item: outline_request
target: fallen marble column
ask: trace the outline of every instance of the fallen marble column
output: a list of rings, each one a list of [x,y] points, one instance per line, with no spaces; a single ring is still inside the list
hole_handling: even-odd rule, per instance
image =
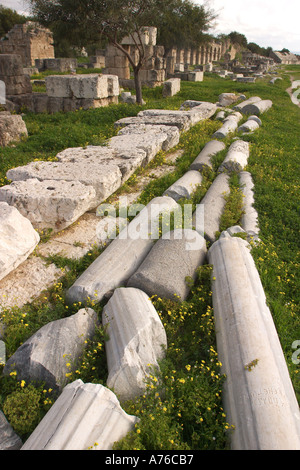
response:
[[[244,169],[247,163],[249,156],[249,143],[241,140],[236,140],[231,145],[225,158],[222,164],[220,165],[219,170],[220,171],[238,172]]]
[[[115,442],[121,439],[130,431],[134,429],[135,424],[140,420],[136,417],[128,414],[122,409],[118,400],[114,393],[107,388],[100,384],[84,383],[79,379],[64,387],[61,394],[36,428],[21,448],[21,450],[111,450]]]
[[[76,181],[62,181],[48,180],[40,181],[35,178],[22,181],[16,181],[0,188],[0,201],[6,202],[10,205],[16,207],[22,215],[30,221],[35,229],[42,229],[51,228],[55,231],[61,230],[67,227],[76,221],[79,217],[92,208],[96,194],[93,186],[88,186]]]
[[[228,422],[236,427],[230,437],[232,450],[300,450],[300,419],[299,408],[285,360],[257,269],[246,241],[228,234],[212,245],[208,253],[209,263],[213,265],[212,281],[213,303],[218,356],[222,365],[221,372],[226,374],[224,393],[224,407]]]
[[[3,375],[9,375],[12,371],[16,371],[18,379],[22,379],[29,382],[36,381],[40,383],[44,382],[46,387],[56,390],[62,390],[67,381],[66,374],[73,370],[67,367],[68,362],[74,368],[85,347],[85,341],[93,337],[98,320],[97,313],[91,309],[81,309],[75,314],[69,317],[53,321],[45,325],[41,328],[19,347],[15,353],[8,359],[3,370]]]
[[[255,236],[259,234],[258,214],[254,207],[254,196],[253,192],[254,184],[250,173],[246,171],[241,171],[239,174],[239,180],[242,191],[244,196],[243,203],[243,213],[241,221],[241,225],[244,230],[250,235]]]
[[[158,368],[158,361],[163,359],[167,345],[167,339],[165,331],[159,316],[147,294],[140,289],[130,288],[118,288],[103,309],[102,318],[102,324],[107,327],[107,333],[109,340],[105,342],[108,370],[107,386],[114,390],[121,402],[132,399],[142,394],[146,388],[146,381],[150,374],[154,372],[153,368]]]
[[[234,106],[233,109],[234,109],[240,112],[243,112],[243,110],[247,105],[255,103],[261,101],[261,98],[257,96],[253,96],[255,97],[251,97]]]
[[[5,202],[0,202],[0,280],[6,276],[28,258],[30,254],[34,251],[40,240],[39,234],[34,229],[30,221],[25,218],[15,207],[10,206]]]
[[[245,123],[238,127],[238,132],[252,132],[260,127],[260,123],[252,118],[249,118]]]
[[[159,212],[167,216],[180,207],[172,198],[164,196],[155,198],[145,207],[141,211],[115,239],[110,244],[90,266],[83,273],[70,288],[67,292],[67,298],[70,303],[81,301],[85,302],[90,299],[100,302],[104,296],[108,295],[117,287],[123,285],[136,270],[145,258],[153,246],[155,240],[159,238],[158,229]]]
[[[210,242],[214,242],[216,233],[219,229],[220,219],[224,210],[226,202],[224,196],[230,192],[229,181],[229,177],[225,172],[219,174],[212,183],[201,202],[197,207],[193,215],[193,227],[201,234]],[[204,222],[202,216],[204,210]]]
[[[200,172],[196,170],[189,170],[163,193],[163,196],[170,196],[176,201],[183,198],[190,199],[192,195],[195,191],[202,183],[202,176]]]
[[[212,137],[217,139],[221,138],[221,139],[226,137],[229,133],[233,133],[238,127],[238,122],[242,119],[242,115],[238,112],[237,112],[229,114],[225,119],[224,118],[223,124],[212,136]]]
[[[157,242],[143,262],[133,275],[130,278],[127,284],[128,287],[135,287],[144,291],[150,296],[155,295],[173,300],[185,300],[190,292],[190,288],[186,280],[186,276],[195,279],[197,268],[204,263],[206,255],[206,244],[204,239],[199,233],[194,230],[188,229],[176,229],[168,233],[164,234]]]
[[[242,111],[244,114],[259,115],[267,111],[271,108],[273,104],[271,100],[263,100],[253,103],[251,103],[243,107]]]
[[[217,140],[213,140],[209,142],[208,142],[199,154],[191,165],[189,170],[200,170],[200,171],[206,168],[207,167],[211,169],[212,169],[212,166],[211,157],[215,155],[221,151],[225,149],[225,147],[226,147],[224,143]]]

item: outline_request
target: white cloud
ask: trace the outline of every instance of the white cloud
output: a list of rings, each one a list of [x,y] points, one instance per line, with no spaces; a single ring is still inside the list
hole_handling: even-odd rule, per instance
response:
[[[252,0],[246,4],[238,0],[208,0],[208,4],[218,15],[214,32],[227,34],[233,31],[237,31],[246,36],[248,42],[255,42],[263,47],[271,46],[274,50],[286,47],[291,50],[300,51],[300,35],[299,28],[300,6],[299,0]],[[196,0],[195,3],[203,4],[201,0]]]

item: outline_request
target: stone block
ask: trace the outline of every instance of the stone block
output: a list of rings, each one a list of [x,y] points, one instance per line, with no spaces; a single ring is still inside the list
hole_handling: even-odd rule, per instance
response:
[[[220,106],[224,107],[229,106],[237,101],[239,98],[236,94],[232,93],[223,93],[219,95],[218,101],[220,105]]]
[[[159,316],[147,294],[139,289],[131,288],[118,288],[103,309],[102,318],[102,324],[107,327],[107,333],[109,340],[105,342],[108,370],[107,387],[113,389],[121,402],[135,398],[143,393],[146,388],[146,381],[150,374],[154,372],[152,368],[158,368],[158,361],[163,359],[167,345],[167,339],[165,331]]]
[[[13,142],[19,142],[23,137],[27,137],[28,133],[27,128],[25,123],[20,115],[12,115],[6,112],[0,112],[0,146],[4,147],[8,145]]]
[[[30,221],[35,229],[40,229],[51,228],[55,231],[59,231],[67,227],[76,221],[79,217],[90,209],[94,202],[96,194],[93,186],[88,186],[76,181],[64,181],[48,180],[40,181],[36,179],[29,179],[24,181],[16,181],[0,188],[0,201],[6,202],[10,205],[16,207],[22,215]]]
[[[163,97],[169,97],[173,96],[179,92],[181,87],[181,79],[179,78],[171,78],[163,83]]]
[[[230,192],[229,181],[229,176],[225,173],[220,173],[215,179],[193,214],[193,227],[203,235],[203,230],[206,239],[210,242],[214,242],[216,238],[216,234],[219,230],[220,219],[226,203],[224,196]],[[204,226],[202,226],[202,221],[201,214],[204,208]]]
[[[269,310],[262,284],[247,242],[240,238],[227,235],[213,244],[208,253],[209,263],[213,265],[212,281],[213,303],[217,341],[217,350],[219,359],[222,364],[221,372],[226,374],[224,393],[224,407],[228,422],[234,425],[235,429],[230,437],[232,450],[300,450],[300,422],[299,407],[292,384],[270,310]]]
[[[95,100],[109,97],[110,96],[115,96],[119,94],[118,77],[112,78],[116,76],[101,74],[83,74],[79,75],[54,75],[46,77],[46,87],[48,96],[52,97],[63,98],[88,99],[93,99]]]
[[[157,141],[159,150],[168,151],[179,143],[180,134],[178,128],[174,126],[147,125],[138,125],[132,124],[122,128],[118,133],[118,135],[127,135],[132,137],[136,135],[143,136],[145,140],[145,144],[149,140],[151,143],[151,140]],[[142,149],[146,151],[144,147]]]
[[[140,211],[128,225],[109,245],[100,255],[83,273],[67,291],[67,298],[70,303],[79,301],[86,302],[87,298],[100,302],[103,298],[111,293],[116,288],[125,284],[130,277],[137,269],[152,248],[155,240],[159,237],[159,215],[168,216],[180,206],[171,198],[165,196],[152,199],[149,204]],[[141,207],[133,207],[129,209],[128,214],[133,216]]]
[[[206,144],[199,154],[193,162],[190,167],[190,170],[200,170],[200,171],[206,168],[207,167],[211,169],[212,169],[212,165],[211,158],[215,155],[221,151],[225,149],[225,147],[226,147],[224,143],[217,140],[212,140]]]
[[[135,424],[139,421],[137,417],[128,414],[122,409],[118,400],[114,393],[100,384],[84,383],[79,379],[66,386],[54,404],[21,448],[21,450],[112,450],[114,442],[120,440],[130,431],[134,429]]]
[[[197,82],[202,82],[204,77],[204,72],[202,71],[196,71],[192,72],[188,72],[188,81]]]
[[[219,170],[220,171],[238,172],[244,169],[247,164],[249,156],[249,143],[242,140],[235,140],[230,146],[227,154],[222,164],[220,165]]]
[[[23,75],[23,66],[21,56],[16,54],[0,54],[0,76],[14,77]]]
[[[40,240],[38,233],[34,230],[29,220],[22,216],[18,210],[14,207],[9,206],[6,202],[0,202],[0,279],[2,279],[23,262],[26,260],[36,247]]]
[[[243,208],[244,214],[242,215],[241,224],[243,229],[249,234],[254,236],[259,234],[258,214],[254,206],[255,201],[254,198],[254,182],[253,184],[251,173],[242,170],[239,174],[239,180],[242,191],[244,196],[243,203]]]
[[[164,196],[168,196],[172,197],[176,201],[177,201],[183,198],[186,199],[190,199],[193,194],[198,187],[202,185],[202,176],[200,172],[196,170],[189,170],[163,193]]]
[[[122,174],[119,168],[116,164],[109,162],[98,162],[93,160],[83,159],[73,162],[32,162],[26,165],[12,169],[7,172],[7,178],[13,181],[17,181],[31,179],[35,178],[41,181],[47,180],[66,181],[77,181],[82,184],[93,187],[96,194],[94,202],[91,206],[95,207],[109,196],[120,187],[122,180]]]
[[[15,353],[8,359],[3,370],[3,375],[9,375],[11,371],[16,371],[19,380],[44,382],[46,387],[48,387],[61,392],[67,381],[66,374],[75,369],[78,360],[82,354],[85,347],[85,342],[94,336],[98,318],[97,314],[94,310],[82,308],[74,315],[69,317],[53,321],[47,324],[41,328],[19,347]],[[67,366],[68,362],[71,366]]]
[[[196,230],[176,228],[174,231],[165,233],[156,243],[150,252],[137,270],[130,278],[127,284],[128,287],[134,287],[142,290],[150,296],[155,295],[173,300],[186,300],[190,289],[185,277],[190,277],[195,279],[197,268],[204,263],[206,256],[206,244],[204,239]]]
[[[0,80],[4,82],[6,86],[6,95],[20,95],[30,93],[32,92],[32,87],[30,79],[31,78],[27,75],[24,74],[20,75],[10,76],[0,75]]]
[[[92,163],[96,164],[100,167],[103,162],[104,165],[111,164],[117,166],[121,172],[122,178],[122,183],[128,179],[134,172],[138,168],[146,164],[147,156],[146,152],[141,149],[135,149],[133,150],[129,148],[112,149],[105,146],[88,146],[85,148],[80,147],[76,148],[69,148],[57,154],[56,157],[59,161],[73,163],[78,162],[84,163],[85,159],[87,164]]]

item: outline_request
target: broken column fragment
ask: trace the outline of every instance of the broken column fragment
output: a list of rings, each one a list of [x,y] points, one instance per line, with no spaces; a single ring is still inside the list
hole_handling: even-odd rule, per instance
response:
[[[79,379],[66,386],[61,394],[36,428],[21,448],[23,450],[112,450],[114,443],[124,437],[132,429],[139,420],[136,416],[129,415],[122,409],[116,396],[112,391],[100,384],[84,383]]]
[[[224,196],[230,193],[229,180],[229,176],[225,173],[220,173],[214,180],[201,202],[197,207],[193,215],[193,226],[199,233],[203,235],[203,231],[206,239],[211,242],[215,241],[215,234],[219,229],[220,219],[225,207],[226,201]],[[204,222],[201,216],[204,210]]]
[[[105,344],[108,367],[108,373],[107,386],[114,390],[121,402],[137,397],[145,391],[146,381],[150,374],[156,372],[152,369],[158,368],[158,361],[164,357],[167,344],[167,339],[165,331],[159,316],[147,294],[140,289],[132,288],[118,288],[103,309],[102,318],[102,324],[108,327],[106,331],[109,338]]]
[[[247,164],[249,156],[249,143],[241,140],[237,140],[232,143],[224,160],[222,164],[220,165],[219,170],[220,171],[238,172],[244,169]]]
[[[251,174],[246,171],[241,171],[239,174],[239,179],[242,190],[244,196],[243,203],[243,213],[241,221],[241,225],[244,230],[250,235],[255,236],[259,234],[258,214],[254,207],[254,197],[253,190],[254,186]]]
[[[224,394],[224,406],[228,421],[236,427],[230,438],[232,450],[300,450],[300,419],[299,408],[286,363],[257,269],[251,254],[249,244],[243,239],[226,235],[212,245],[208,253],[209,263],[213,265],[212,282],[213,302],[217,339],[217,351],[222,367],[221,371],[226,375]]]
[[[192,195],[199,186],[201,186],[202,180],[202,176],[200,172],[196,170],[189,170],[163,193],[163,196],[171,196],[176,202],[180,199],[185,198],[190,199]]]
[[[164,196],[152,199],[128,225],[110,244],[79,278],[75,282],[67,292],[68,301],[72,303],[77,301],[86,302],[88,298],[100,302],[102,298],[112,292],[112,290],[123,285],[136,270],[152,248],[155,240],[159,238],[159,216],[162,214],[170,218],[170,213],[176,210],[179,206],[172,198]]]
[[[17,371],[17,376],[19,380],[43,382],[50,388],[57,390],[62,390],[67,381],[66,377],[66,373],[71,372],[66,363],[72,364],[73,369],[76,365],[76,362],[82,354],[87,339],[91,339],[94,335],[96,326],[98,322],[97,313],[91,309],[80,309],[77,313],[69,317],[53,321],[47,324],[42,327],[18,348],[16,352],[9,358],[5,365],[3,372],[6,375],[13,371]]]
[[[207,167],[211,169],[212,169],[212,165],[211,158],[215,155],[221,151],[226,147],[224,143],[217,140],[212,140],[206,144],[197,157],[193,162],[190,167],[190,170],[201,170],[206,168]]]
[[[127,284],[128,287],[135,287],[145,291],[149,295],[156,295],[174,300],[185,300],[189,294],[190,288],[186,280],[186,276],[195,279],[197,268],[204,263],[206,255],[206,244],[204,239],[196,230],[178,228],[173,231],[164,234],[157,242],[143,262],[129,280]]]

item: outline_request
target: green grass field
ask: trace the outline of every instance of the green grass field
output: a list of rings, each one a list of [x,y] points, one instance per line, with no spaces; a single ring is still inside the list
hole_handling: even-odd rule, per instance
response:
[[[281,69],[282,79],[271,85],[269,79],[257,80],[255,84],[239,83],[207,74],[201,83],[181,82],[181,92],[172,98],[163,99],[161,88],[143,90],[146,106],[119,104],[100,109],[50,115],[35,115],[27,112],[24,117],[29,133],[28,139],[18,144],[0,150],[0,186],[7,184],[6,170],[36,160],[53,160],[58,152],[65,148],[101,144],[114,134],[113,123],[122,117],[133,116],[142,109],[151,108],[178,109],[182,102],[188,99],[216,102],[221,92],[234,92],[273,100],[273,107],[262,116],[262,127],[244,139],[250,141],[250,156],[247,169],[252,173],[255,186],[255,204],[259,217],[261,244],[251,250],[262,281],[297,396],[300,402],[299,365],[292,361],[294,341],[300,340],[299,291],[299,257],[300,209],[299,193],[300,133],[300,108],[293,104],[286,90],[290,85],[290,76],[299,77],[300,69],[287,67]],[[211,267],[207,265],[201,268],[187,301],[179,303],[153,297],[153,302],[162,319],[168,338],[168,349],[159,374],[150,378],[145,395],[125,405],[126,411],[141,418],[139,425],[117,447],[122,449],[177,450],[227,449],[233,423],[228,423],[222,405],[222,378],[216,348],[210,281]],[[82,271],[99,255],[99,249],[95,248],[80,261],[71,261],[57,257],[52,258],[60,267],[68,266],[69,272],[62,281],[49,290],[47,297],[21,309],[5,309],[0,314],[0,319],[6,326],[5,339],[9,356],[35,331],[47,322],[77,312],[79,305],[66,306],[65,291]],[[0,408],[11,414],[16,430],[25,440],[55,399],[51,391],[44,390],[41,383],[32,390],[30,384],[20,384],[14,376],[5,378],[0,378]],[[215,120],[201,122],[182,136],[178,148],[185,150],[173,173],[151,182],[145,189],[139,200],[146,204],[152,197],[160,196],[167,187],[185,172],[219,125]],[[107,374],[104,344],[105,332],[100,328],[81,361],[69,375],[69,380],[80,378],[85,382],[105,383]],[[232,197],[228,202],[221,229],[239,223],[241,213],[237,182],[232,178]],[[17,418],[11,409],[24,409],[24,403],[33,403],[32,395],[36,396],[36,405],[32,411],[30,420],[19,411]],[[216,173],[205,176],[205,186],[196,193],[192,203],[198,204]],[[161,154],[153,163],[160,164],[163,159]],[[102,305],[95,305],[96,309],[101,313]],[[218,168],[220,161],[216,161],[214,171]]]

